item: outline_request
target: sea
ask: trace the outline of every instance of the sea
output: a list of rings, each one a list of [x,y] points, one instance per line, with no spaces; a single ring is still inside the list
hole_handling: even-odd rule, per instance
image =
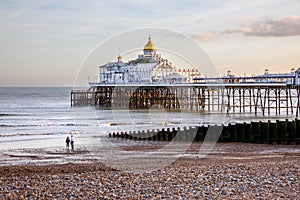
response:
[[[96,106],[71,106],[70,97],[72,87],[0,87],[0,152],[19,149],[54,148],[61,149],[65,147],[65,138],[71,134],[78,138],[86,136],[93,136],[91,138],[107,138],[109,133],[118,132],[124,132],[148,130],[167,128],[188,127],[202,125],[242,122],[246,121],[273,120],[279,119],[294,118],[294,116],[288,116],[284,115],[276,116],[269,116],[255,115],[250,113],[242,114],[211,113],[189,112],[185,111],[171,112],[166,111],[160,108],[154,107],[148,110],[112,109],[100,108]]]

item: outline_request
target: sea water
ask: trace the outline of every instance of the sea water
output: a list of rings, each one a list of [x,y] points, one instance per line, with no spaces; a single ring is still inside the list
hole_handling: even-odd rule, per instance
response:
[[[64,138],[71,133],[81,135],[93,135],[99,137],[107,137],[109,132],[122,131],[132,131],[157,129],[179,127],[183,127],[244,121],[276,119],[281,118],[293,118],[293,116],[266,116],[250,114],[236,114],[216,113],[206,113],[182,111],[174,112],[169,112],[161,108],[153,107],[148,110],[113,109],[105,109],[92,106],[72,107],[70,103],[70,93],[73,88],[63,87],[0,87],[0,148],[37,147],[42,147],[56,145],[64,146]],[[16,141],[19,141],[16,146]]]

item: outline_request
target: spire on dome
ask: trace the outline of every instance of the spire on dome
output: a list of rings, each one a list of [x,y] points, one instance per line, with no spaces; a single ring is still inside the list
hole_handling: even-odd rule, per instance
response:
[[[118,58],[118,62],[124,62],[122,61],[122,57],[119,53],[119,56],[116,58]]]
[[[148,41],[144,47],[144,50],[153,50],[151,51],[156,50],[156,48],[152,41],[150,33],[149,36]]]

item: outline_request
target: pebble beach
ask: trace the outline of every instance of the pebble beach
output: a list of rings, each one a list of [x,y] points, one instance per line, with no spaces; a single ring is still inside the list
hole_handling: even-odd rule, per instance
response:
[[[204,158],[199,158],[195,155],[181,157],[171,164],[160,169],[141,172],[129,172],[118,170],[97,161],[81,163],[47,164],[20,164],[0,167],[0,191],[2,199],[121,199],[239,199],[300,199],[300,155],[299,146],[293,145],[271,145],[232,143],[216,144],[216,151]],[[130,151],[146,151],[150,147],[137,146],[126,147]],[[193,144],[188,153],[192,155],[198,144]]]

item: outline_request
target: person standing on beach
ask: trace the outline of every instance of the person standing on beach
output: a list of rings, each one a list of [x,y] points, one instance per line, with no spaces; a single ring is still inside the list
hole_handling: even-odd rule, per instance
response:
[[[71,148],[73,152],[74,149],[74,138],[72,134],[71,137],[71,141],[70,139],[71,143]]]
[[[66,142],[66,149],[69,150],[69,147],[70,139],[68,135],[65,142]]]

